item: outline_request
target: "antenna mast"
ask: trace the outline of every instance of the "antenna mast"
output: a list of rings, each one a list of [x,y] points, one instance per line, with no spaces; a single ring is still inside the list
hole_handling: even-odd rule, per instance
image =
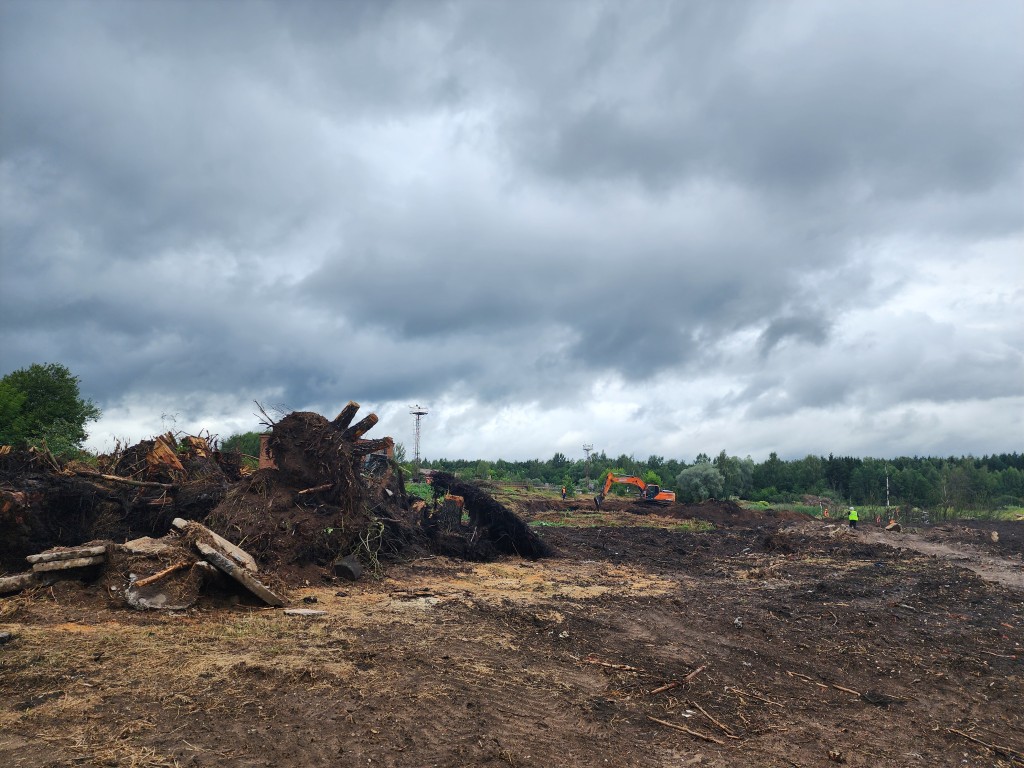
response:
[[[582,448],[586,454],[585,467],[586,484],[589,491],[590,488],[590,454],[593,450],[593,444],[584,444]]]
[[[420,445],[421,423],[421,418],[428,414],[428,410],[418,404],[410,407],[410,414],[414,416],[415,420],[414,437],[414,465],[417,473],[419,469],[420,459]]]

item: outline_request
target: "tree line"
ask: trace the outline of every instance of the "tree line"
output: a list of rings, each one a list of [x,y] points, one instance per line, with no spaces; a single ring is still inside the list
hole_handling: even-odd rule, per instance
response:
[[[421,467],[448,471],[473,479],[554,484],[585,491],[596,489],[608,472],[633,475],[676,492],[683,501],[733,497],[775,503],[800,501],[805,496],[827,497],[850,504],[876,506],[887,505],[958,510],[1015,507],[1024,504],[1024,454],[1012,453],[979,457],[902,457],[891,459],[809,455],[801,459],[783,460],[774,452],[761,463],[749,457],[730,456],[724,449],[715,458],[701,453],[690,463],[651,454],[645,461],[624,454],[612,459],[603,452],[591,454],[590,459],[569,460],[563,453],[555,453],[550,460],[496,461],[451,459],[423,460]]]

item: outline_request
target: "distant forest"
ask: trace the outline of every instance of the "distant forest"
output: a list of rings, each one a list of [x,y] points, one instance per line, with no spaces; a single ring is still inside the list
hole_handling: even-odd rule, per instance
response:
[[[582,459],[572,460],[557,452],[549,460],[508,461],[504,460],[424,459],[419,463],[422,468],[448,471],[466,479],[566,486],[571,493],[594,492],[608,472],[638,476],[665,489],[675,490],[683,501],[731,497],[773,503],[800,502],[804,496],[826,497],[854,505],[881,506],[888,504],[903,507],[952,510],[991,510],[1024,506],[1024,453],[998,454],[980,457],[905,457],[885,459],[809,455],[799,460],[782,460],[774,453],[761,463],[722,452],[713,458],[701,453],[690,463],[653,455],[642,461],[626,455],[611,458],[603,452],[591,454],[589,462]],[[227,438],[221,448],[256,456],[260,437],[252,432]],[[396,460],[412,471],[404,445],[396,445]]]
[[[466,478],[500,481],[520,481],[555,484],[586,490],[586,478],[590,477],[592,488],[609,471],[640,476],[647,482],[677,491],[683,500],[736,497],[754,501],[795,502],[807,495],[828,497],[855,505],[884,506],[888,501],[891,505],[955,510],[1018,507],[1024,502],[1024,454],[1001,454],[980,457],[905,457],[885,459],[809,455],[800,460],[782,460],[774,452],[763,462],[728,455],[724,450],[713,458],[701,453],[692,464],[653,455],[645,461],[624,454],[612,459],[603,452],[592,454],[589,460],[570,460],[559,452],[547,461],[478,461],[442,459],[421,461],[423,468],[447,470]]]

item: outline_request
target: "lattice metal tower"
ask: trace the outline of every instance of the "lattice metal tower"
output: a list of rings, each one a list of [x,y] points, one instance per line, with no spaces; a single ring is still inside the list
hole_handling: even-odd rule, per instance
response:
[[[582,447],[586,454],[585,467],[586,484],[588,489],[590,488],[590,454],[593,450],[593,444],[584,444]]]
[[[410,414],[414,416],[415,420],[414,437],[414,465],[418,471],[420,461],[420,446],[421,424],[421,418],[428,414],[428,410],[418,404],[410,407]]]

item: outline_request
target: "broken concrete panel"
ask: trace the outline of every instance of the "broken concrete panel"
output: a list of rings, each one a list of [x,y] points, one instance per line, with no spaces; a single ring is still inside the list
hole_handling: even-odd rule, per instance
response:
[[[152,589],[144,592],[131,585],[124,591],[125,601],[132,607],[138,609],[173,610],[185,610],[196,602],[198,594],[186,600],[173,599],[165,592],[158,589]]]
[[[128,541],[118,547],[123,551],[132,555],[143,555],[158,556],[169,552],[173,547],[169,544],[161,540],[146,536]]]
[[[195,545],[207,561],[241,584],[251,592],[269,605],[277,607],[282,607],[286,604],[284,600],[269,589],[244,568],[239,566],[218,550],[202,541],[197,541]]]
[[[312,609],[296,608],[294,609],[285,609],[283,614],[291,616],[312,617],[317,617],[326,615],[328,611]]]
[[[25,573],[6,577],[0,577],[0,594],[6,594],[20,591],[41,584],[38,578],[34,572]]]
[[[85,547],[46,552],[27,556],[26,560],[30,563],[34,564],[94,557],[99,556],[105,556],[106,552],[106,545],[97,545],[99,546]]]
[[[176,517],[172,522],[172,526],[183,532],[193,532],[208,539],[223,554],[247,570],[254,573],[258,571],[255,559],[247,552],[196,521],[188,521]]]
[[[67,570],[86,567],[103,563],[106,559],[105,555],[100,556],[86,557],[69,560],[60,560],[48,562],[41,562],[33,565],[33,572],[37,573]]]

